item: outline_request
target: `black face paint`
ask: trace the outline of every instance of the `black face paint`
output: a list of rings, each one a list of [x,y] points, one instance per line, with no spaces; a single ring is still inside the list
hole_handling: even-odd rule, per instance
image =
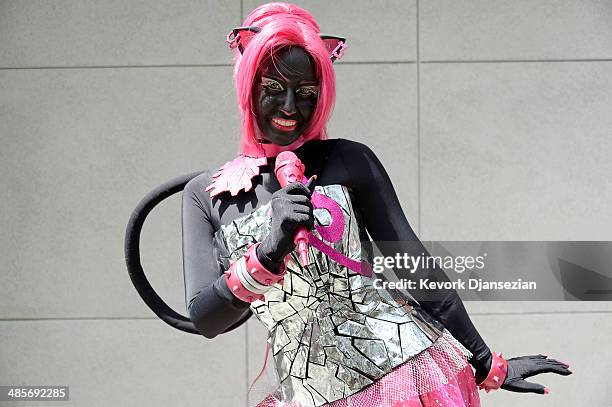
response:
[[[290,47],[282,50],[266,63],[257,75],[253,93],[253,105],[257,123],[264,141],[283,146],[291,144],[304,132],[308,125],[316,106],[318,95],[319,85],[315,72],[315,66],[313,60],[304,49],[297,47]]]

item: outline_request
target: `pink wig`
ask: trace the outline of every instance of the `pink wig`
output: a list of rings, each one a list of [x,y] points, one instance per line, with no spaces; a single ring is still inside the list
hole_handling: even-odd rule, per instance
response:
[[[252,37],[242,54],[236,50],[234,74],[238,105],[242,116],[241,149],[243,154],[256,157],[267,156],[274,156],[281,151],[295,149],[308,140],[326,138],[325,126],[332,112],[335,100],[335,77],[330,54],[319,35],[319,26],[309,12],[295,5],[284,3],[268,3],[256,8],[246,18],[242,26],[257,26],[262,30]],[[316,108],[304,133],[291,145],[284,147],[258,143],[257,138],[259,130],[252,107],[253,88],[258,70],[282,48],[289,46],[302,47],[311,57],[315,65],[315,72],[320,84],[320,90]]]

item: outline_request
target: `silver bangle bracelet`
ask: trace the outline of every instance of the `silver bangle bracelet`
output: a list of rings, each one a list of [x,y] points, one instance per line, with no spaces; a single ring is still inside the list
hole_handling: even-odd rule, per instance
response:
[[[236,267],[235,271],[238,278],[245,288],[254,293],[259,294],[264,294],[272,288],[271,286],[264,285],[256,281],[248,272],[245,267]]]

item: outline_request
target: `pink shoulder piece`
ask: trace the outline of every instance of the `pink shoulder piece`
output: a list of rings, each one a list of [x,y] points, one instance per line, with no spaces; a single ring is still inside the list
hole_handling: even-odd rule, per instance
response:
[[[267,164],[267,157],[251,157],[240,155],[234,159],[225,163],[212,177],[212,182],[205,190],[210,192],[210,196],[212,197],[226,191],[230,192],[232,196],[236,196],[243,188],[246,193],[252,188],[252,183],[251,179],[255,176],[260,174],[260,166]]]

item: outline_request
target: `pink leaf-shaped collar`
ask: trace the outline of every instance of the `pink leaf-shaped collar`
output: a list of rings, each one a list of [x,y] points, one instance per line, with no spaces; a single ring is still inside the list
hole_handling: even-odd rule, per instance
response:
[[[286,146],[281,146],[270,143],[245,143],[241,146],[242,154],[232,160],[224,164],[212,177],[212,183],[205,189],[210,192],[210,196],[213,197],[222,193],[228,190],[232,196],[236,196],[243,189],[246,193],[253,188],[251,179],[255,176],[260,174],[260,167],[267,164],[267,158],[272,157],[276,157],[280,152],[287,151],[292,151],[303,145],[307,140],[300,136],[296,141]]]
[[[228,190],[232,196],[236,196],[242,189],[246,192],[252,189],[252,178],[260,173],[260,166],[267,164],[267,157],[252,157],[240,155],[234,159],[225,163],[212,177],[212,182],[205,190],[210,192],[210,196],[213,197]]]

